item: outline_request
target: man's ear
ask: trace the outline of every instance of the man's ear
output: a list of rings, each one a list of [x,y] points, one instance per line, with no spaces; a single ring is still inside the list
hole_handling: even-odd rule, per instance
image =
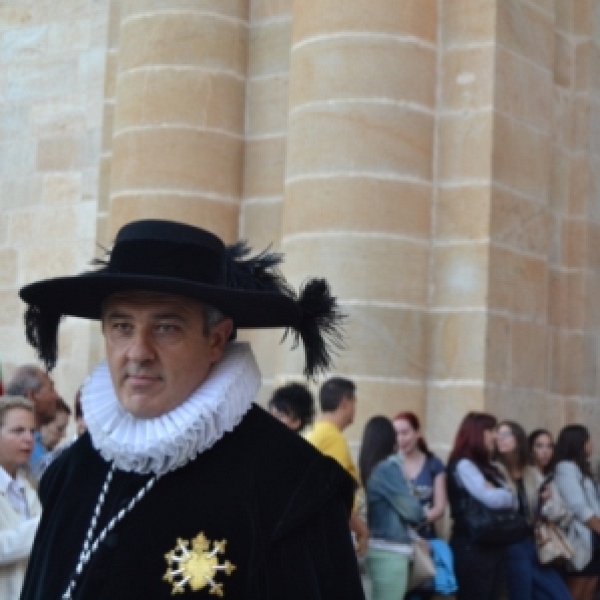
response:
[[[234,328],[233,321],[229,318],[223,319],[213,327],[209,334],[211,349],[211,356],[213,363],[218,361],[222,356],[224,350]]]

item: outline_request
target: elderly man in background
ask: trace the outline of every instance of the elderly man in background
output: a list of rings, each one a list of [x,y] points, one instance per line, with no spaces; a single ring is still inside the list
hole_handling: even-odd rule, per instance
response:
[[[47,373],[39,367],[33,364],[29,364],[18,367],[9,381],[5,390],[5,395],[10,396],[21,396],[26,398],[33,402],[35,422],[35,428],[39,431],[40,427],[54,419],[59,396],[55,389],[53,381]]]
[[[26,323],[28,338],[50,369],[56,361],[58,325],[64,315],[101,320],[107,356],[84,385],[81,399],[88,430],[50,466],[39,485],[44,510],[21,600],[165,600],[175,594],[188,598],[226,597],[230,600],[364,599],[347,523],[352,505],[352,481],[345,471],[253,403],[262,381],[249,345],[233,341],[238,328],[285,327],[305,346],[307,376],[329,367],[331,344],[340,344],[338,328],[341,316],[325,280],[310,280],[298,296],[276,270],[282,256],[264,253],[252,259],[244,243],[226,247],[219,238],[202,229],[170,221],[138,221],[121,228],[107,262],[96,272],[33,283],[20,291],[27,304]]]

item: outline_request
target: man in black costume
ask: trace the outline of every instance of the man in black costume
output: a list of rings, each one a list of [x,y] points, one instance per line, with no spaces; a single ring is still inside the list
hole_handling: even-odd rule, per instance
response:
[[[252,259],[243,243],[226,248],[217,237],[197,227],[166,221],[138,221],[121,228],[109,258],[97,271],[30,284],[20,291],[26,304],[26,335],[49,370],[56,363],[59,320],[65,315],[101,320],[108,359],[97,367],[84,386],[81,402],[89,430],[52,464],[41,481],[40,494],[44,510],[21,596],[22,600],[161,600],[177,594],[183,598],[224,597],[233,600],[356,600],[364,598],[347,524],[352,504],[353,483],[343,470],[253,403],[262,380],[248,344],[233,342],[237,328],[285,327],[305,346],[307,376],[328,367],[330,346],[340,342],[338,327],[341,316],[325,280],[309,280],[298,297],[275,269],[282,257],[264,253]]]

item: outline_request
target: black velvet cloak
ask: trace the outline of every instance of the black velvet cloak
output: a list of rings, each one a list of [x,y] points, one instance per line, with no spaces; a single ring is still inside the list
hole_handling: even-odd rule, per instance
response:
[[[225,600],[363,600],[364,596],[348,526],[353,494],[353,481],[335,461],[324,456],[255,405],[236,428],[188,464],[163,476],[133,510],[120,521],[93,555],[78,580],[72,598],[79,600],[160,600],[172,597],[173,585],[163,579],[168,567],[165,555],[176,547],[178,538],[190,541],[202,532],[211,541],[227,540],[225,552],[219,556],[220,565],[227,559],[237,567],[229,577],[220,571],[215,579],[221,583]],[[44,512],[34,545],[22,593],[21,600],[60,600],[71,578],[109,465],[95,450],[87,433],[60,457],[44,475],[39,489]],[[101,516],[97,533],[143,486],[150,477],[116,470]],[[185,599],[216,598],[208,586],[194,592],[186,585],[185,592],[174,597]]]

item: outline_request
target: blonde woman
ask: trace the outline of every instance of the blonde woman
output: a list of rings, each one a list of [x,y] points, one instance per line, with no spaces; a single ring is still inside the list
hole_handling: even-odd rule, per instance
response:
[[[0,599],[5,600],[15,600],[19,598],[28,560],[39,521],[41,509],[36,493],[23,475],[22,468],[28,464],[34,444],[34,421],[33,404],[25,398],[5,396],[0,398]]]

